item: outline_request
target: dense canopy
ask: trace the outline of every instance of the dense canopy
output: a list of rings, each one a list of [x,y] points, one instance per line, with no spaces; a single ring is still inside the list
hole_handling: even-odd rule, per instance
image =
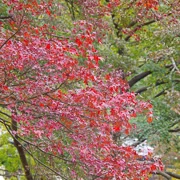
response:
[[[175,0],[171,1],[141,0],[136,1],[126,0],[91,0],[45,0],[41,1],[1,0],[0,5],[1,12],[0,19],[0,121],[1,125],[0,162],[5,171],[15,173],[14,177],[18,177],[20,172],[21,179],[33,180],[38,179],[96,179],[144,180],[158,174],[169,179],[174,176],[179,179],[179,174],[163,170],[167,162],[162,163],[161,156],[163,160],[165,152],[173,153],[178,160],[179,144],[179,106],[178,102],[179,92],[179,51],[178,47],[179,39],[179,12],[178,8],[179,2]],[[144,155],[136,150],[137,146],[146,141],[153,147],[154,151],[149,151]],[[129,138],[137,141],[127,146],[124,142]]]

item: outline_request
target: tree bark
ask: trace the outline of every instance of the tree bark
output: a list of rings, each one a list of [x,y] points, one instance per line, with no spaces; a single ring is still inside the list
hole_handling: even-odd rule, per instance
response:
[[[177,174],[170,172],[166,172],[166,174],[167,174],[174,178],[179,179],[180,179],[180,175],[178,174]]]
[[[20,142],[18,141],[18,137],[16,134],[13,138],[14,142],[14,144],[17,150],[20,157],[21,162],[24,170],[25,174],[27,180],[33,180],[32,174],[31,174],[30,170],[26,157],[23,147],[22,147]],[[17,122],[12,120],[12,129],[13,131],[17,131]]]
[[[146,71],[142,73],[141,73],[134,77],[130,80],[128,82],[130,87],[131,87],[139,81],[152,73],[152,71]]]
[[[172,179],[170,175],[169,176],[166,172],[158,171],[156,173],[157,175],[161,175],[162,176],[168,180],[171,180]]]

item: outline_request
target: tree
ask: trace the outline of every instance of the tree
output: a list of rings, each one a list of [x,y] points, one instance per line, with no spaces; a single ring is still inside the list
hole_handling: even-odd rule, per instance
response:
[[[100,5],[95,1],[64,1],[60,3],[56,1],[18,1],[10,0],[2,2],[6,11],[1,18],[0,61],[0,97],[1,115],[0,120],[12,137],[14,145],[18,151],[23,168],[27,179],[31,180],[35,178],[35,173],[42,177],[42,173],[47,177],[59,176],[64,179],[80,178],[89,179],[146,179],[150,173],[156,170],[162,170],[163,167],[160,160],[152,161],[151,157],[146,156],[146,161],[140,161],[137,153],[132,147],[119,145],[117,138],[118,133],[129,134],[133,127],[128,121],[137,114],[146,114],[148,122],[152,122],[152,106],[150,103],[137,100],[134,93],[128,92],[128,85],[124,79],[122,70],[110,71],[99,66],[99,62],[104,60],[99,54],[97,49],[103,42],[104,32],[99,29],[106,26],[102,19],[109,16],[112,9],[119,5],[118,1],[107,3],[102,1]],[[54,24],[61,18],[57,11],[67,14],[67,6],[71,14],[72,24],[66,24],[70,29],[60,27]],[[37,164],[31,170],[26,154],[32,157]],[[83,13],[84,20],[76,19],[76,15],[80,15],[79,11]],[[96,20],[101,17],[100,21]]]
[[[147,140],[163,158],[164,162],[167,164],[168,159],[173,159],[178,158],[179,148],[179,108],[179,104],[178,100],[179,94],[179,33],[179,16],[177,8],[180,2],[174,1],[143,1],[147,3],[154,2],[150,6],[146,4],[144,9],[141,5],[139,8],[134,8],[135,1],[122,1],[121,6],[111,13],[113,24],[115,28],[115,34],[107,39],[109,49],[104,45],[103,49],[107,49],[108,53],[101,51],[103,55],[112,54],[109,58],[106,59],[107,62],[114,61],[113,65],[117,68],[122,66],[132,91],[134,91],[139,99],[150,100],[154,108],[153,116],[154,120],[149,127],[143,118],[137,118],[133,120],[137,125],[136,133],[131,136],[138,138],[138,142],[133,145],[137,145]]]

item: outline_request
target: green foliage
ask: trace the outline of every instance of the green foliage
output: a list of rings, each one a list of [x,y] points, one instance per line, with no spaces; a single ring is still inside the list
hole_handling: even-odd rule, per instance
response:
[[[0,166],[4,166],[7,171],[11,172],[15,172],[19,169],[21,169],[21,163],[19,158],[19,154],[18,154],[16,149],[13,144],[10,143],[14,143],[13,142],[8,133],[6,132],[2,132],[4,133],[0,135]]]
[[[2,0],[0,2],[0,10],[1,14],[0,15],[3,16],[8,16],[8,8],[9,10],[8,6],[6,6],[3,2],[2,4]]]

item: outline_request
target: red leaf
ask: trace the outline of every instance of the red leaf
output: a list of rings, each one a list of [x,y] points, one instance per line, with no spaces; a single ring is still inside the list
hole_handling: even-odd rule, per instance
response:
[[[94,59],[96,63],[97,64],[99,63],[97,62],[101,59],[96,55],[94,55]]]
[[[110,79],[110,75],[108,73],[106,76],[105,74],[105,79],[108,80]]]
[[[76,43],[79,47],[83,44],[81,40],[78,38],[77,37],[75,41]]]
[[[126,129],[125,132],[126,135],[129,135],[129,129]]]
[[[25,32],[24,35],[24,37],[29,37],[30,36],[28,32]]]
[[[96,122],[93,120],[91,120],[90,123],[90,127],[95,127],[96,126]]]
[[[50,44],[47,44],[46,47],[47,50],[50,50]]]
[[[50,16],[51,14],[50,10],[48,8],[46,11],[46,14]]]
[[[7,91],[9,89],[7,85],[6,87],[4,84],[3,89],[3,90]]]
[[[152,104],[149,104],[148,107],[150,109],[154,108],[153,107]]]
[[[119,132],[120,131],[120,127],[118,126],[114,126],[113,128],[115,132]]]
[[[40,107],[44,107],[44,104],[42,103],[39,104]]]
[[[153,121],[153,118],[149,116],[147,119],[147,122],[150,123]]]
[[[116,122],[113,127],[113,129],[115,132],[119,132],[121,130],[120,123],[121,122]]]
[[[23,40],[23,41],[26,46],[30,43],[29,42],[28,40]]]
[[[137,115],[134,111],[131,115],[131,117],[137,117]]]
[[[157,169],[156,165],[152,164],[150,168],[152,170],[150,171],[155,171]]]

